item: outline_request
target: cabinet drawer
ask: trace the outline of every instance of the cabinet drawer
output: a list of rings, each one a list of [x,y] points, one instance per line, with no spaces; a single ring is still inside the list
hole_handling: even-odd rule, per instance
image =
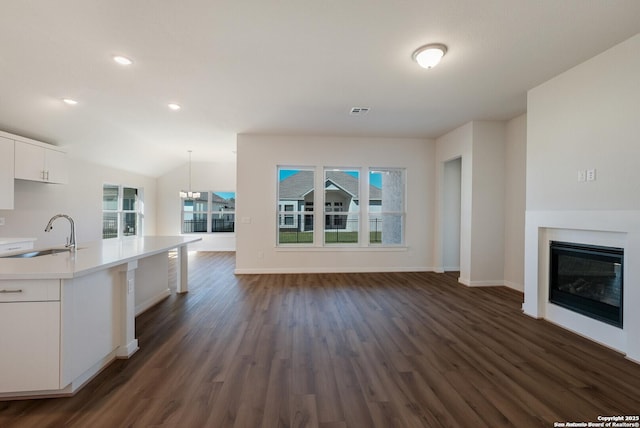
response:
[[[37,301],[60,301],[60,280],[7,280],[5,281],[0,281],[0,302],[14,302]]]

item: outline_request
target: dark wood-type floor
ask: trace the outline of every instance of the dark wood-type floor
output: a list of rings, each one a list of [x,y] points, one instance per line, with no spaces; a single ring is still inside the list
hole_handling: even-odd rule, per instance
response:
[[[640,367],[614,352],[550,324],[521,314],[522,294],[503,287],[469,289],[457,283],[455,275],[427,273],[245,275],[233,276],[234,253],[200,253],[190,256],[191,291],[186,295],[172,296],[136,319],[140,349],[131,359],[115,361],[74,397],[66,398],[0,402],[0,427],[27,427],[295,427],[552,427],[555,421],[596,421],[597,415],[634,415],[640,413]]]

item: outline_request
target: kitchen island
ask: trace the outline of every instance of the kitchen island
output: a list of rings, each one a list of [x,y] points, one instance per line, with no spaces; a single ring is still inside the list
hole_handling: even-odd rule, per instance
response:
[[[30,258],[0,258],[0,399],[72,395],[111,362],[116,358],[128,358],[138,350],[138,343],[135,337],[135,316],[170,295],[169,287],[168,252],[177,248],[177,293],[187,292],[187,245],[200,239],[189,237],[145,237],[118,240],[107,240],[80,244],[77,250]]]

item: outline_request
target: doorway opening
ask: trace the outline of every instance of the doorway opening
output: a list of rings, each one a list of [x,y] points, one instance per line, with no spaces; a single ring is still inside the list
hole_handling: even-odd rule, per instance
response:
[[[443,267],[445,271],[460,271],[460,249],[461,227],[461,216],[462,158],[460,157],[448,161],[444,163],[443,199],[443,229],[442,233],[443,245]]]

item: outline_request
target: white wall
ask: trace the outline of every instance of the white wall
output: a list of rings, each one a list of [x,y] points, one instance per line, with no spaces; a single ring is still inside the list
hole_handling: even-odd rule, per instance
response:
[[[471,246],[471,266],[470,285],[502,285],[504,281],[504,187],[505,143],[505,123],[492,121],[473,121],[473,147],[472,212],[471,229],[472,233]]]
[[[526,186],[526,132],[527,120],[526,115],[521,115],[507,122],[506,127],[505,162],[505,205],[504,232],[505,236],[504,261],[504,273],[505,285],[524,292],[524,250]]]
[[[436,222],[435,259],[438,270],[444,270],[444,244],[442,232],[446,226],[445,199],[446,190],[444,175],[446,161],[460,157],[462,162],[461,185],[460,269],[459,281],[464,284],[473,286],[496,285],[504,285],[504,162],[505,122],[475,121],[466,124],[444,135],[436,140],[438,205]]]
[[[640,133],[640,34],[528,92],[527,193],[527,210],[617,210],[640,209],[639,183]],[[596,182],[577,182],[577,171],[596,168]]]
[[[525,241],[525,293],[524,312],[532,316],[545,318],[626,353],[629,358],[640,362],[640,312],[636,309],[640,303],[640,216],[639,168],[640,146],[637,139],[640,134],[640,34],[618,45],[529,91],[527,126],[527,183]],[[572,236],[580,242],[608,245],[601,237],[615,236],[625,252],[624,285],[624,329],[606,333],[604,324],[570,311],[561,311],[548,302],[547,248],[549,236]],[[596,181],[578,182],[578,170],[597,169]]]
[[[33,237],[38,239],[34,245],[38,248],[63,245],[69,234],[69,223],[62,219],[56,220],[52,231],[45,234],[44,229],[49,219],[54,215],[60,213],[68,214],[75,220],[77,240],[80,245],[84,242],[94,241],[102,239],[102,191],[104,183],[119,184],[143,188],[145,209],[144,235],[154,235],[156,231],[156,179],[77,160],[69,159],[69,183],[65,185],[58,185],[19,180],[15,180],[15,203],[14,210],[0,210],[0,217],[6,217],[6,226],[0,226],[0,237]]]
[[[431,140],[412,139],[270,136],[240,134],[237,143],[237,234],[236,271],[240,273],[276,272],[376,271],[433,270],[433,239],[435,184],[435,145]],[[356,248],[276,248],[276,209],[277,165],[306,166],[335,166],[360,167],[364,173],[367,167],[406,167],[407,188],[406,247],[393,249],[371,248],[364,246]],[[323,174],[321,168],[317,174]]]
[[[187,190],[189,181],[188,162],[184,165],[169,172],[158,178],[158,206],[157,225],[158,235],[181,235],[181,200],[178,193],[182,190]],[[205,162],[192,162],[192,191],[219,191],[232,192],[236,191],[236,164],[228,162],[223,163]],[[206,251],[236,251],[236,233],[216,233],[212,234],[188,234],[200,236],[203,240],[189,245],[189,250]]]

